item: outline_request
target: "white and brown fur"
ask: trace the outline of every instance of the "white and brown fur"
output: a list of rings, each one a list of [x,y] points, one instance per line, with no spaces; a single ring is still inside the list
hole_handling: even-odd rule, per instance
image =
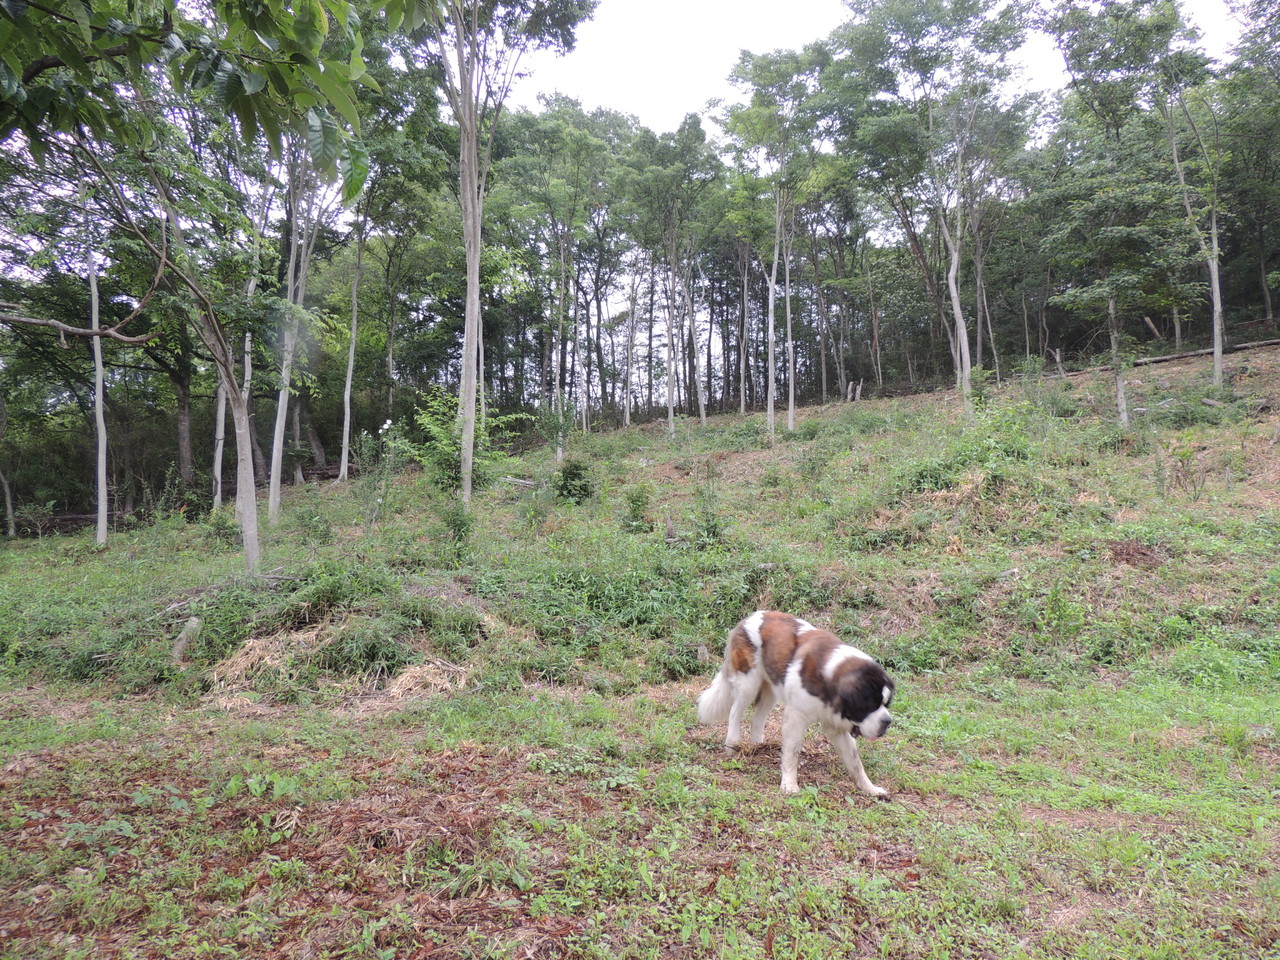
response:
[[[726,748],[738,748],[744,709],[754,700],[755,707],[751,725],[751,743],[762,744],[767,716],[777,702],[783,704],[782,733],[781,790],[787,793],[798,792],[797,771],[801,743],[808,727],[819,722],[861,791],[879,797],[888,792],[872,783],[865,772],[855,739],[856,734],[870,741],[883,737],[892,720],[889,709],[896,685],[872,657],[798,617],[772,611],[758,611],[745,618],[728,633],[722,669],[698,699],[699,721],[708,724],[728,721]]]

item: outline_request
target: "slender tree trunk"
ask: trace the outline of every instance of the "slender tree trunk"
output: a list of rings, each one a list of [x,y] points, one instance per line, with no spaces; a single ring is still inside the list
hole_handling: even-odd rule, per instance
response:
[[[0,487],[3,491],[5,506],[6,538],[13,539],[17,537],[16,520],[13,503],[11,487],[6,475],[0,469]]]
[[[229,368],[220,370],[227,385],[227,395],[231,406],[237,453],[237,514],[241,523],[247,569],[252,573],[257,570],[260,562],[253,449],[248,406],[235,384],[233,372]]]
[[[97,446],[96,461],[96,519],[95,542],[99,547],[107,544],[109,507],[109,491],[107,479],[107,435],[105,417],[105,380],[101,337],[93,336],[91,342],[94,365],[94,406]],[[94,252],[88,251],[88,278],[90,293],[91,329],[97,331],[100,327],[100,312],[97,270]]]
[[[629,427],[631,423],[633,366],[635,347],[639,283],[639,271],[634,271],[631,276],[625,359],[625,368],[622,400],[623,410],[623,427]]]
[[[455,104],[460,131],[459,161],[460,195],[466,268],[466,286],[459,412],[461,439],[461,499],[464,505],[471,504],[477,409],[479,343],[481,332],[481,275],[483,204],[479,119],[472,71],[480,68],[464,54],[463,45],[459,44],[457,52],[457,87],[462,93]]]
[[[827,305],[821,277],[821,262],[817,226],[815,222],[811,233],[812,245],[812,256],[814,279],[814,290],[818,323],[819,353],[821,368],[821,402],[825,405],[828,401],[828,368],[827,349],[829,342],[834,350],[834,338],[829,336],[829,327]]]
[[[652,418],[654,410],[655,399],[654,366],[654,340],[656,285],[656,256],[650,261],[649,278],[649,296],[647,326],[648,331],[647,354],[647,372],[646,420]]]
[[[286,272],[286,301],[291,307],[282,346],[282,362],[273,436],[268,505],[268,521],[272,526],[279,520],[284,445],[290,401],[292,369],[300,333],[310,261],[320,226],[315,203],[315,192],[309,184],[309,162],[303,159],[291,166],[288,196],[291,225],[288,262]],[[305,212],[303,208],[304,198],[307,202]]]
[[[787,220],[783,244],[784,283],[785,289],[784,298],[786,326],[786,342],[788,394],[787,430],[795,431],[795,401],[796,361],[792,319],[792,306],[790,270],[794,230],[794,212],[790,211]]]
[[[300,485],[306,482],[301,460],[298,455],[302,449],[300,403],[300,396],[299,401],[292,404],[291,414],[293,449],[295,457],[293,467],[294,474],[293,481],[294,485]]]
[[[989,346],[991,351],[992,363],[997,383],[1001,383],[1001,374],[1000,361],[997,349],[993,326],[993,313],[987,300],[985,284],[979,282],[979,289],[986,319],[986,326]]]
[[[971,363],[966,323],[958,286],[958,274],[961,256],[960,243],[962,239],[959,226],[954,237],[946,217],[941,215],[938,219],[950,257],[950,264],[947,277],[953,316],[954,332],[951,337],[956,366],[957,385],[960,389],[966,409],[970,409],[971,389]]]
[[[666,365],[667,376],[666,389],[667,405],[668,439],[674,441],[675,433],[674,421],[676,382],[675,355],[678,345],[675,314],[677,308],[674,290],[674,278],[668,283],[667,306],[668,310]]]
[[[1274,318],[1272,299],[1268,281],[1267,260],[1268,260],[1263,226],[1259,224],[1259,253],[1258,258],[1260,286],[1266,321],[1270,323]]]
[[[1161,103],[1160,107],[1165,119],[1174,167],[1179,180],[1187,222],[1196,240],[1209,272],[1212,310],[1213,360],[1213,384],[1220,390],[1223,384],[1224,315],[1220,279],[1220,260],[1217,218],[1217,187],[1215,183],[1209,198],[1209,227],[1210,237],[1207,242],[1194,214],[1184,168],[1181,160],[1172,119],[1172,110],[1169,104]],[[1211,165],[1207,150],[1201,141],[1201,152],[1206,164]],[[1179,101],[1189,122],[1191,118],[1184,102]]]
[[[1122,363],[1121,348],[1121,331],[1118,314],[1117,298],[1113,294],[1108,300],[1108,323],[1110,335],[1112,364],[1115,382],[1118,416],[1120,425],[1128,428],[1130,421],[1125,380],[1126,371]]]
[[[1022,291],[1021,298],[1024,327],[1025,355],[1025,360],[1029,365],[1031,354],[1029,312],[1027,306],[1025,291]]]
[[[366,238],[365,233],[366,215],[361,221],[358,230],[354,270],[351,282],[351,315],[346,372],[344,380],[343,399],[343,420],[339,469],[337,480],[342,482],[348,478],[352,421],[352,391],[357,340],[359,305],[359,290],[363,269],[363,257]]]
[[[274,428],[269,479],[268,513],[268,525],[274,525],[279,521],[282,482],[283,452],[289,408],[291,374],[301,320],[299,308],[292,306],[282,345],[282,360]]]
[[[212,476],[212,510],[218,510],[222,505],[222,492],[227,400],[226,385],[219,379],[216,393],[215,430]]]
[[[700,424],[705,426],[707,421],[706,407],[707,399],[701,368],[696,316],[692,294],[691,265],[680,272],[681,288],[685,305],[684,313],[688,317],[690,329],[690,354],[693,368],[692,378],[696,391]],[[708,333],[708,342],[710,342],[711,333],[709,328]]]
[[[1222,389],[1224,382],[1225,317],[1221,290],[1219,236],[1216,205],[1210,208],[1210,233],[1209,248],[1206,255],[1210,277],[1210,284],[1213,315],[1213,380],[1216,388]]]
[[[742,258],[741,281],[740,318],[738,337],[738,373],[739,413],[745,415],[747,406],[747,385],[748,369],[747,364],[748,332],[748,297],[750,266],[749,255],[744,254]]]
[[[385,360],[387,383],[387,418],[391,420],[394,416],[395,384],[394,361],[394,349],[397,319],[397,314],[394,299],[387,306],[388,313],[387,346]],[[394,291],[389,289],[388,291],[394,298]]]
[[[567,325],[569,292],[567,238],[560,232],[557,241],[559,275],[558,322],[554,347],[557,363],[554,389],[553,408],[556,415],[556,446],[555,461],[558,465],[564,459],[567,403],[566,389],[567,361]]]
[[[775,438],[776,361],[775,356],[775,318],[776,284],[781,245],[781,237],[783,225],[783,208],[780,193],[775,192],[775,233],[771,268],[768,285],[767,354],[768,380],[766,394],[766,405],[768,436],[771,444]]]

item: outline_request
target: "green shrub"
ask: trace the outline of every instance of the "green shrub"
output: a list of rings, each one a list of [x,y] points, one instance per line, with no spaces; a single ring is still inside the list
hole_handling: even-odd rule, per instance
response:
[[[637,484],[623,489],[621,494],[624,506],[624,510],[621,523],[624,531],[631,533],[649,532],[653,529],[653,525],[647,517],[652,495],[652,490],[647,484]]]
[[[649,658],[650,679],[654,682],[680,681],[692,677],[710,673],[708,665],[700,660],[698,654],[698,644],[686,641],[658,645]]]
[[[594,496],[595,484],[589,465],[583,461],[575,459],[567,459],[552,476],[552,487],[559,498],[576,504],[584,503]]]
[[[424,467],[433,483],[442,491],[452,493],[461,489],[462,458],[462,437],[458,422],[458,398],[438,389],[423,396],[413,419],[424,438],[420,444],[403,437],[396,437],[393,442],[395,448]],[[528,418],[521,414],[499,416],[490,414],[486,417],[477,417],[473,446],[472,487],[476,491],[490,485],[508,458],[494,446],[500,437]]]
[[[474,524],[474,518],[466,505],[459,499],[447,497],[431,504],[430,508],[443,528],[444,538],[454,560],[460,562],[465,558]]]

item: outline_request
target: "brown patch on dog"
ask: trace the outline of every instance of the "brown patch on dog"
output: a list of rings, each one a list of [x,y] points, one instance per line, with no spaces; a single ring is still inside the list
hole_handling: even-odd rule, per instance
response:
[[[832,689],[837,690],[845,689],[852,690],[859,681],[860,675],[872,662],[862,657],[850,656],[836,665],[829,682]]]
[[[760,630],[765,670],[769,680],[776,686],[782,684],[798,642],[796,632],[798,624],[796,618],[789,615],[775,612],[765,612]]]
[[[754,665],[755,659],[755,648],[742,626],[737,626],[730,632],[728,644],[729,648],[729,660],[733,670],[739,673],[748,673]]]
[[[840,646],[840,641],[834,636],[822,630],[805,636],[799,655],[801,659],[800,675],[803,687],[811,694],[829,705],[833,702],[831,682],[824,676],[824,669],[833,651]]]

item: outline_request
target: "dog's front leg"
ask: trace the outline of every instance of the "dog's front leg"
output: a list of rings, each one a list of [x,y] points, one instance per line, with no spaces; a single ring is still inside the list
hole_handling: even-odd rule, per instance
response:
[[[858,789],[864,793],[879,797],[886,796],[889,792],[871,782],[865,771],[855,739],[849,732],[828,730],[827,734],[848,770],[853,776]]]
[[[799,793],[797,777],[800,749],[808,722],[807,718],[800,716],[789,708],[784,710],[782,725],[781,776],[781,790],[785,793]]]

